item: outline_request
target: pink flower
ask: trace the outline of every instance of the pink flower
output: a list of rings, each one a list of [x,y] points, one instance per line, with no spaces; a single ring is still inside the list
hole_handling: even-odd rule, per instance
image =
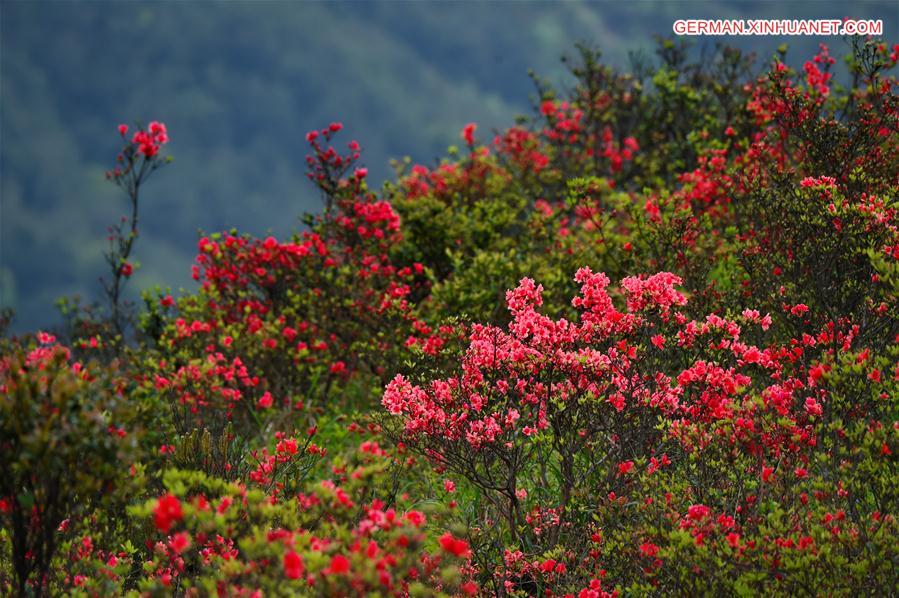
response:
[[[698,521],[707,517],[710,511],[709,507],[701,504],[691,505],[688,509],[688,518]]]
[[[686,297],[675,289],[675,285],[683,284],[681,278],[669,272],[660,272],[647,278],[637,277],[628,277],[622,280],[621,285],[625,293],[628,312],[634,313],[650,307],[658,309],[663,316],[667,316],[671,307],[682,306],[687,303]]]
[[[167,132],[166,127],[164,124],[157,121],[153,121],[149,124],[148,129],[149,133],[154,136],[157,140],[164,139],[163,143],[167,142]]]
[[[444,488],[447,493],[451,493],[455,492],[456,488],[456,487],[455,483],[451,480],[448,479],[444,481]]]
[[[748,348],[742,356],[743,360],[747,363],[758,363],[761,358],[761,353],[758,348],[753,346]]]
[[[173,536],[169,543],[169,546],[175,553],[180,554],[190,548],[191,544],[191,536],[186,532],[179,532]]]
[[[822,406],[813,398],[810,397],[806,399],[804,406],[806,412],[810,415],[817,416],[821,416],[823,412]]]
[[[270,392],[266,391],[258,401],[258,406],[261,408],[266,409],[270,408],[273,404],[273,398]]]

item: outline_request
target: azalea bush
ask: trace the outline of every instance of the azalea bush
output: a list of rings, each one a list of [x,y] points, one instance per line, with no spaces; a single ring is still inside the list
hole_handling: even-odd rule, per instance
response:
[[[0,443],[6,458],[0,474],[0,589],[7,594],[142,595],[616,596],[623,594],[891,594],[898,585],[897,516],[899,509],[899,268],[897,46],[856,39],[842,71],[826,47],[794,70],[783,47],[768,65],[722,45],[699,61],[687,46],[661,39],[656,58],[616,70],[586,45],[566,60],[574,83],[562,91],[535,77],[534,111],[506,130],[488,132],[469,122],[443,157],[428,165],[397,161],[395,180],[370,188],[360,143],[347,137],[339,121],[308,133],[307,174],[323,206],[288,238],[257,237],[235,230],[204,233],[198,240],[191,291],[146,291],[139,309],[124,290],[139,273],[135,257],[139,209],[153,209],[149,175],[167,163],[165,124],[118,130],[124,146],[109,179],[124,189],[132,215],[110,230],[104,305],[64,304],[68,324],[58,333],[4,340],[0,354]]]
[[[0,587],[7,593],[45,595],[57,592],[60,584],[71,581],[69,567],[58,568],[60,557],[78,543],[78,534],[93,529],[97,534],[107,530],[107,511],[116,509],[129,493],[138,489],[131,466],[136,456],[138,430],[128,429],[134,417],[125,395],[125,384],[114,369],[72,360],[70,350],[58,344],[51,334],[41,333],[27,344],[5,343],[3,356],[0,360],[0,446],[4,455],[0,469],[0,519],[3,523],[0,541],[4,556],[0,574]]]
[[[94,357],[103,356],[106,361],[122,357],[120,350],[124,341],[137,332],[138,311],[125,291],[131,278],[141,265],[133,258],[140,229],[140,197],[142,188],[153,174],[173,159],[161,150],[169,141],[166,125],[153,120],[145,127],[138,125],[132,134],[128,125],[122,124],[117,127],[123,144],[115,160],[116,165],[106,173],[106,179],[116,185],[124,194],[128,202],[129,213],[107,229],[108,249],[103,253],[108,272],[100,279],[105,302],[84,305],[79,297],[64,297],[58,303],[66,324],[63,333],[76,350],[89,347]]]
[[[144,518],[156,533],[152,552],[142,564],[138,590],[152,594],[175,592],[188,595],[269,595],[309,594],[326,595],[427,595],[476,594],[477,588],[465,566],[469,552],[467,543],[448,532],[438,538],[427,535],[428,515],[417,509],[392,507],[371,491],[383,477],[388,457],[375,441],[363,444],[337,485],[332,479],[323,480],[304,492],[295,492],[279,499],[264,490],[214,478],[199,472],[168,470],[162,475],[167,492],[132,509],[133,515]],[[279,452],[297,450],[279,445]]]
[[[359,157],[359,143],[350,141],[346,154],[339,154],[329,143],[342,128],[336,123],[310,134],[309,176],[320,189],[326,207],[321,215],[307,218],[310,230],[285,241],[256,239],[233,232],[202,237],[193,276],[200,284],[200,292],[175,301],[169,296],[160,297],[154,309],[155,321],[161,322],[149,380],[174,406],[180,431],[189,431],[193,425],[222,425],[223,417],[246,433],[268,420],[308,421],[311,426],[317,412],[329,404],[349,409],[372,395],[398,364],[403,347],[395,338],[429,340],[432,332],[417,320],[408,296],[425,283],[420,263],[401,267],[394,263],[389,252],[400,241],[399,218],[390,205],[367,189],[365,168],[353,167]]]
[[[476,551],[505,591],[526,593],[606,582],[637,591],[662,585],[686,590],[793,592],[823,587],[825,572],[844,559],[864,570],[857,578],[826,582],[835,591],[849,584],[879,593],[896,582],[890,564],[898,555],[889,545],[896,518],[881,511],[882,504],[894,504],[897,497],[887,480],[896,474],[890,458],[897,431],[894,423],[897,380],[885,380],[878,369],[857,368],[848,388],[830,381],[831,336],[844,346],[843,367],[866,363],[871,349],[853,351],[854,337],[826,329],[799,345],[817,359],[768,341],[772,317],[748,309],[732,320],[712,314],[697,322],[679,311],[688,301],[674,286],[682,281],[668,272],[622,280],[625,310],[617,310],[607,290],[609,278],[582,268],[574,278],[583,286],[571,303],[582,311],[578,321],[554,320],[539,313],[543,289],[528,278],[507,295],[512,318],[507,330],[476,324],[457,376],[414,385],[400,375],[386,387],[382,403],[390,413],[403,417],[398,435],[439,468],[466,479],[486,499],[472,512]],[[719,570],[725,562],[748,570],[745,576],[697,574]],[[822,555],[811,570],[804,555],[817,537]],[[879,559],[868,562],[863,550],[874,542]],[[864,483],[869,467],[879,472]],[[841,537],[841,526],[849,525],[849,537]],[[895,339],[887,353],[899,353]],[[657,557],[664,546],[667,562]]]

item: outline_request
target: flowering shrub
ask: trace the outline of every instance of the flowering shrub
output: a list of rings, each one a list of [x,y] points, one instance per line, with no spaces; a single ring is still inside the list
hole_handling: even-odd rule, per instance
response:
[[[138,586],[142,591],[153,593],[177,591],[192,594],[256,595],[260,592],[326,595],[422,595],[473,594],[478,588],[461,569],[468,554],[466,541],[447,532],[436,542],[427,538],[427,514],[413,509],[398,510],[371,493],[390,461],[375,442],[365,442],[353,459],[339,485],[329,478],[316,483],[308,490],[282,500],[262,490],[196,473],[168,470],[162,478],[169,491],[132,510],[152,523],[156,532],[151,555],[140,565],[144,575]]]
[[[90,346],[96,358],[101,351],[107,360],[113,359],[119,345],[136,326],[137,320],[135,305],[125,297],[125,287],[140,264],[133,261],[134,246],[139,234],[139,201],[141,188],[160,167],[171,162],[171,157],[161,155],[161,148],[169,142],[166,125],[154,120],[145,128],[139,126],[129,139],[129,126],[122,124],[117,127],[124,144],[116,159],[116,167],[106,172],[106,179],[117,185],[126,195],[129,203],[130,213],[108,229],[108,249],[104,254],[109,276],[101,278],[106,305],[82,305],[78,298],[63,298],[60,302],[61,310],[67,322],[67,334],[76,350],[83,346]],[[100,338],[106,339],[104,343],[98,342]]]
[[[97,530],[81,530],[66,547],[66,577],[53,578],[53,587],[77,593],[129,594],[216,593],[235,595],[290,591],[301,594],[351,594],[360,592],[387,595],[414,593],[425,595],[470,595],[478,589],[465,570],[466,542],[445,531],[439,540],[429,540],[426,525],[430,518],[441,518],[439,510],[396,509],[385,504],[382,482],[391,465],[390,456],[373,441],[366,441],[348,462],[333,461],[333,477],[310,481],[287,497],[284,486],[271,487],[254,472],[243,481],[230,482],[198,471],[168,470],[162,473],[163,492],[128,509],[132,517],[132,536],[145,536],[145,552],[128,542],[115,550]],[[277,453],[297,454],[298,446],[289,439],[280,440]]]
[[[834,84],[835,60],[825,48],[795,71],[781,52],[764,72],[738,51],[722,47],[701,63],[675,42],[661,41],[657,66],[618,72],[585,46],[569,64],[575,85],[561,93],[538,79],[535,113],[488,140],[474,122],[461,128],[460,145],[432,166],[400,164],[396,181],[370,190],[358,141],[338,145],[340,122],[309,133],[308,176],[323,197],[322,213],[305,217],[306,229],[282,240],[226,231],[202,236],[193,273],[198,287],[179,296],[147,293],[136,334],[126,334],[135,318],[120,292],[138,265],[129,258],[137,231],[137,188],[163,162],[166,128],[157,122],[125,139],[120,168],[110,173],[132,199],[132,218],[113,230],[106,289],[110,312],[77,312],[68,350],[50,337],[4,342],[0,356],[0,444],[8,458],[0,468],[0,588],[5,593],[100,595],[356,595],[615,596],[623,594],[887,594],[897,587],[897,452],[899,448],[899,217],[896,204],[899,125],[894,75],[899,48],[857,39],[848,63],[851,88]]]
[[[864,378],[875,385],[862,391],[821,384],[821,362],[810,368],[802,352],[773,344],[761,349],[746,338],[766,336],[772,318],[747,309],[736,321],[711,315],[698,323],[677,311],[688,302],[674,286],[681,281],[669,272],[622,280],[626,311],[617,311],[607,290],[608,278],[584,268],[576,276],[582,291],[571,303],[581,310],[579,321],[553,320],[538,313],[543,289],[527,278],[506,296],[513,319],[506,330],[475,324],[459,375],[414,386],[401,375],[387,386],[382,402],[390,413],[403,417],[401,437],[443,469],[466,478],[486,499],[479,519],[504,526],[502,535],[529,552],[495,567],[493,573],[507,589],[563,588],[586,584],[613,568],[597,544],[588,563],[577,557],[611,531],[618,568],[610,579],[619,583],[632,581],[633,564],[648,556],[658,561],[659,546],[670,546],[670,560],[710,571],[723,566],[714,546],[682,554],[679,537],[684,533],[699,548],[718,538],[728,557],[748,540],[750,548],[737,552],[734,567],[744,563],[761,570],[780,554],[770,552],[771,533],[804,534],[801,544],[837,540],[841,551],[864,563],[864,542],[877,543],[886,554],[895,519],[880,512],[883,501],[891,505],[897,498],[886,480],[855,489],[852,539],[844,540],[832,529],[830,507],[846,520],[846,500],[862,462],[890,479],[894,471],[875,464],[889,457],[897,431],[885,401],[897,396],[896,380],[886,383],[878,373]],[[770,591],[768,575],[698,577],[679,566],[670,574],[648,566],[643,582],[684,584],[697,590],[717,586],[730,592],[742,587]],[[815,587],[816,573],[797,562],[775,576],[777,589],[790,592]],[[836,354],[815,347],[828,344],[834,329],[806,339],[801,346],[824,361]],[[564,566],[548,578],[525,559],[548,557]],[[773,507],[793,518],[793,524],[766,519]],[[632,544],[636,530],[655,543]],[[854,339],[836,332],[848,353]],[[877,520],[861,542],[857,530]],[[847,396],[872,397],[871,401],[844,402]],[[862,364],[871,351],[865,348],[854,361]],[[481,555],[483,560],[496,564],[500,555]],[[861,576],[850,583],[861,586],[867,583]],[[489,551],[493,542],[486,540],[479,547]],[[845,442],[850,429],[857,444]],[[828,570],[823,556],[815,566]],[[877,581],[871,591],[888,587]],[[899,353],[895,339],[890,354]],[[880,571],[880,562],[866,565]]]
[[[128,492],[128,469],[133,457],[135,439],[127,427],[130,416],[123,395],[123,385],[114,372],[92,363],[72,362],[69,350],[58,344],[52,334],[41,333],[28,345],[5,343],[0,365],[0,449],[4,453],[0,468],[0,520],[3,524],[0,543],[4,556],[0,574],[0,588],[5,593],[44,596],[57,586],[59,570],[51,564],[59,552],[66,549],[76,535],[91,527],[91,518],[117,501],[117,492]],[[103,527],[95,520],[95,530]]]
[[[388,254],[400,239],[399,218],[388,202],[380,200],[367,190],[364,169],[353,167],[360,154],[357,141],[350,142],[348,156],[338,155],[333,146],[323,147],[320,140],[329,141],[341,128],[336,122],[328,128],[308,134],[313,153],[309,157],[310,173],[325,197],[326,208],[322,216],[308,220],[312,229],[285,241],[255,239],[232,232],[202,237],[193,276],[201,285],[199,292],[167,305],[163,297],[158,310],[177,309],[177,317],[169,317],[160,335],[152,385],[167,396],[181,414],[178,427],[187,432],[195,425],[212,425],[212,419],[222,416],[240,426],[242,432],[269,417],[288,418],[332,404],[335,390],[351,386],[364,398],[398,361],[395,337],[428,340],[428,330],[417,323],[408,297],[421,283],[421,265],[397,267]]]

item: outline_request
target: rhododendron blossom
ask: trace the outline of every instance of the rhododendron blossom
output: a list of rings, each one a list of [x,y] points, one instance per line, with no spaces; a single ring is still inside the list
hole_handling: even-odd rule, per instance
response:
[[[181,520],[183,516],[181,504],[179,499],[171,494],[167,494],[158,499],[154,512],[154,523],[159,531],[166,533],[170,530],[173,524]]]

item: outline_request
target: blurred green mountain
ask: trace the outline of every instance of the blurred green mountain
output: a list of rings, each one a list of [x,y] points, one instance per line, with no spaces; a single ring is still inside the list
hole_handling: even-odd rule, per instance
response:
[[[137,257],[144,267],[135,275],[134,290],[155,285],[187,286],[198,230],[212,231],[235,227],[257,234],[285,235],[301,226],[297,216],[318,209],[318,197],[304,176],[305,132],[339,119],[347,128],[343,140],[359,139],[374,183],[391,176],[388,160],[405,156],[429,164],[457,139],[464,123],[477,121],[482,139],[530,109],[528,68],[563,86],[566,76],[559,58],[581,40],[601,47],[610,61],[624,65],[630,52],[652,52],[654,33],[668,34],[676,18],[882,18],[888,39],[899,22],[896,3],[764,2],[398,2],[92,2],[0,2],[0,305],[16,308],[18,331],[54,322],[54,301],[63,295],[95,296],[107,229],[125,210],[124,198],[103,177],[118,149],[117,123],[157,119],[168,124],[175,164],[160,172],[145,191]],[[729,38],[767,59],[784,38]],[[792,38],[793,55],[807,56],[822,39]],[[826,39],[839,53],[842,40]]]

